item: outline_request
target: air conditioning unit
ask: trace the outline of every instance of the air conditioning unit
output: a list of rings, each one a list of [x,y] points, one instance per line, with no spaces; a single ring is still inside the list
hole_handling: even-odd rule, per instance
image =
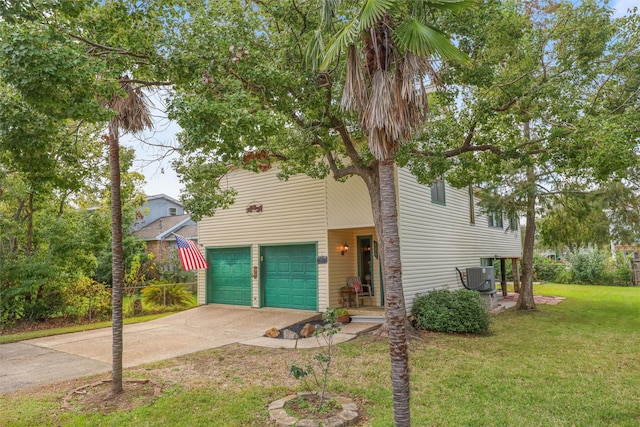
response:
[[[494,270],[492,266],[490,267],[471,267],[466,269],[467,288],[482,292],[496,291]]]

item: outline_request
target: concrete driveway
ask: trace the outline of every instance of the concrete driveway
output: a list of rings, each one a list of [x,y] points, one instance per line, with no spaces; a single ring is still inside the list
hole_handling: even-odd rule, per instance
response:
[[[124,345],[123,364],[125,368],[145,363],[167,359],[190,353],[235,343],[245,343],[251,345],[260,345],[266,343],[270,346],[288,347],[289,343],[279,340],[263,339],[263,335],[268,328],[275,327],[279,329],[292,324],[304,321],[318,314],[307,311],[272,309],[257,309],[220,305],[206,305],[148,322],[124,326]],[[10,344],[0,345],[0,395],[35,386],[53,383],[111,370],[112,354],[112,331],[108,328],[41,338]],[[340,342],[354,337],[345,336]]]

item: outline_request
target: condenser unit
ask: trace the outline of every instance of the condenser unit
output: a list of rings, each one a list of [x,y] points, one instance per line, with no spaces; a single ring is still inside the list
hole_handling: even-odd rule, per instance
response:
[[[492,266],[488,267],[471,267],[466,269],[466,279],[467,283],[466,288],[482,292],[496,291],[494,270]]]

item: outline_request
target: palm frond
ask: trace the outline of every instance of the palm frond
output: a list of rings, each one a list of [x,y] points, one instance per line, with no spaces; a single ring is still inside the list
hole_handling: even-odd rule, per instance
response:
[[[341,0],[321,0],[321,26],[328,30],[331,30],[333,19],[334,12],[341,2]]]
[[[368,97],[365,82],[362,63],[355,45],[350,45],[348,48],[346,70],[345,84],[341,101],[341,107],[343,111],[351,110],[360,113],[364,110]]]
[[[434,55],[443,59],[453,60],[465,64],[470,62],[469,57],[453,45],[446,36],[439,31],[415,19],[408,19],[395,29],[394,34],[394,40],[397,45],[403,49],[420,56],[430,56]]]
[[[310,65],[313,70],[317,70],[320,66],[321,62],[325,55],[325,50],[324,41],[321,30],[317,28],[313,33],[311,40],[310,40],[305,53],[305,59],[308,65]]]
[[[393,99],[391,88],[391,74],[379,69],[375,73],[372,77],[371,82],[371,92],[364,114],[362,115],[363,127],[367,129],[373,129],[375,128],[384,129],[388,123],[390,112],[392,107]]]
[[[153,127],[153,123],[144,93],[141,89],[135,87],[124,77],[120,79],[120,87],[126,91],[126,98],[116,94],[113,99],[109,102],[109,107],[114,111],[118,113],[114,118],[118,127],[128,132],[137,133]]]
[[[364,5],[360,13],[360,25],[359,29],[362,30],[372,26],[376,22],[380,20],[396,2],[395,0],[367,0]]]
[[[353,19],[344,26],[331,40],[329,46],[326,51],[325,56],[320,66],[320,70],[325,70],[334,60],[339,53],[341,49],[347,48],[349,45],[353,44],[359,33],[358,26],[359,28],[359,19]]]
[[[446,10],[459,11],[477,5],[477,0],[424,0],[428,8],[433,9]]]

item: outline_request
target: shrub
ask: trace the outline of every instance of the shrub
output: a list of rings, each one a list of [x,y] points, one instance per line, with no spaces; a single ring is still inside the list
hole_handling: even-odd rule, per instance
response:
[[[193,302],[193,296],[183,285],[177,284],[163,286],[151,285],[144,288],[141,293],[145,303],[150,304],[169,306],[190,306]]]
[[[585,252],[573,253],[568,255],[567,260],[574,280],[578,283],[599,284],[604,282],[605,263],[606,257],[603,252],[595,249],[591,249]]]
[[[412,310],[418,328],[441,332],[482,334],[488,331],[491,319],[485,307],[484,301],[478,292],[464,289],[455,291],[441,290],[434,291],[418,296],[415,301]]]
[[[615,258],[611,257],[605,265],[604,284],[615,286],[633,286],[632,276],[633,274],[632,268],[630,260],[630,256],[625,256],[622,252],[618,252]]]
[[[553,282],[558,280],[558,276],[562,274],[567,269],[563,264],[545,257],[539,256],[534,256],[533,270],[534,280],[537,281],[549,281]]]
[[[90,321],[98,319],[110,319],[112,310],[111,301],[111,292],[104,285],[86,277],[81,277],[69,283],[64,290],[65,305],[64,315],[69,316],[74,319],[86,318]]]
[[[556,283],[569,284],[575,283],[575,281],[572,274],[570,270],[563,268],[564,269],[560,270],[556,276],[555,280],[554,280]]]

